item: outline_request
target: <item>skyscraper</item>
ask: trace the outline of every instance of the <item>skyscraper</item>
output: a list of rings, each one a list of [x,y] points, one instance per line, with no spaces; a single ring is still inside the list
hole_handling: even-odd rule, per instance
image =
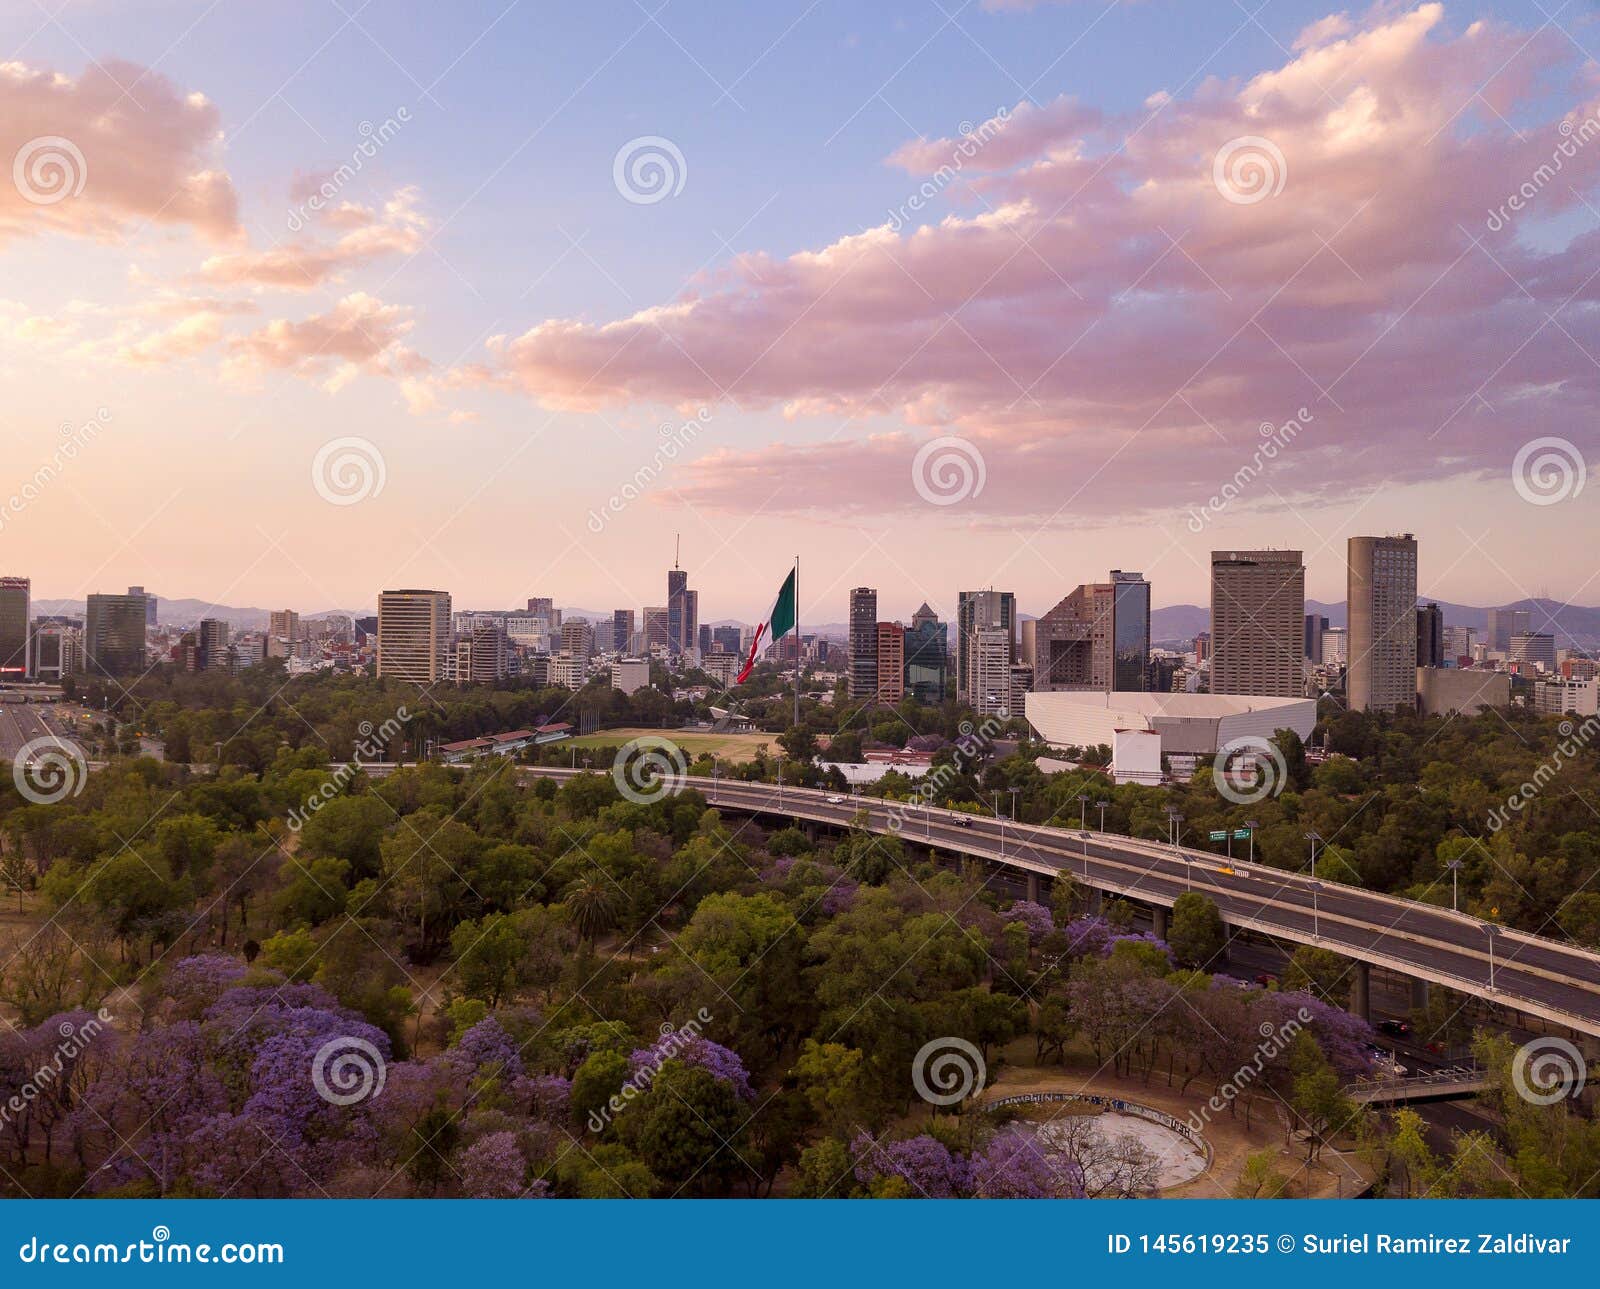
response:
[[[449,592],[423,589],[382,591],[379,602],[378,645],[378,675],[421,685],[431,685],[446,677],[453,667],[450,643],[451,599]]]
[[[1329,627],[1329,620],[1326,616],[1309,613],[1305,615],[1304,646],[1305,658],[1313,664],[1319,664],[1323,662],[1321,643],[1322,633]]]
[[[1113,690],[1120,692],[1141,692],[1149,689],[1151,587],[1141,573],[1111,570],[1110,581],[1113,591]]]
[[[157,625],[157,617],[158,599],[155,595],[146,593],[143,586],[129,586],[127,595],[142,597],[145,602],[146,624],[147,632],[154,630]]]
[[[31,651],[31,582],[28,577],[0,577],[0,680],[20,680],[33,674]]]
[[[669,612],[667,606],[645,606],[642,612],[642,627],[644,638],[644,651],[648,653],[656,649],[665,650],[669,649]]]
[[[586,664],[595,652],[595,634],[593,625],[585,619],[575,618],[563,623],[560,636],[562,652],[567,653]]]
[[[848,681],[848,696],[853,699],[871,700],[878,692],[877,623],[877,594],[875,589],[860,587],[851,590],[849,598]]]
[[[1211,646],[1210,691],[1215,694],[1300,697],[1304,690],[1304,567],[1300,550],[1213,551],[1211,554]]]
[[[144,669],[147,619],[147,597],[142,593],[125,595],[92,594],[88,595],[84,644],[85,669],[90,675],[121,676],[139,675]]]
[[[1353,711],[1393,711],[1415,707],[1418,628],[1416,612],[1417,542],[1410,533],[1397,536],[1359,536],[1348,539],[1348,610],[1349,656],[1346,685],[1348,707]]]
[[[500,621],[476,621],[465,644],[465,667],[461,666],[462,650],[457,651],[457,681],[463,684],[493,684],[505,678],[508,668],[508,639]]]
[[[943,702],[946,695],[948,666],[948,629],[925,602],[912,617],[912,624],[904,636],[904,682],[906,692],[920,703],[935,704]]]
[[[1010,640],[1008,664],[1013,661],[1016,647],[1017,623],[1014,593],[989,590],[957,591],[957,697],[971,699],[972,645],[976,632],[981,629],[1005,629]]]
[[[897,705],[905,696],[905,680],[904,675],[906,632],[899,622],[878,622],[876,630],[876,653],[878,680],[877,695],[880,701]]]
[[[1023,625],[1033,640],[1031,661],[1034,690],[1065,690],[1145,691],[1149,682],[1150,587],[1140,574],[1113,570],[1107,582],[1081,585],[1035,622]]]
[[[229,623],[219,619],[208,618],[200,620],[195,633],[197,652],[197,668],[202,671],[229,670],[229,646],[231,631]]]
[[[633,609],[615,609],[612,616],[613,651],[624,654],[630,650],[635,628],[635,617]]]
[[[1556,662],[1554,638],[1550,632],[1522,632],[1514,635],[1511,641],[1510,656],[1512,660],[1524,665],[1522,669],[1526,671],[1538,664],[1546,672],[1554,672]]]
[[[1445,664],[1445,632],[1442,609],[1437,603],[1431,603],[1417,609],[1417,648],[1416,665],[1420,667],[1439,667]]]
[[[294,642],[300,638],[301,630],[300,617],[297,611],[284,609],[269,612],[268,636],[282,638]]]
[[[696,648],[698,643],[698,594],[687,587],[687,572],[676,565],[667,572],[667,623],[669,650],[674,655],[685,655]]]
[[[1524,608],[1489,608],[1487,612],[1487,618],[1484,642],[1491,652],[1510,653],[1513,635],[1529,633],[1531,626],[1531,611]]]

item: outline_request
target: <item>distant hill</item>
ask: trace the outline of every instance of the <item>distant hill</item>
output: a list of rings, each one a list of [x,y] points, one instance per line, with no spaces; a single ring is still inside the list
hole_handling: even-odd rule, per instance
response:
[[[218,605],[195,599],[166,599],[158,596],[158,621],[164,625],[189,625],[203,618],[217,618],[228,622],[236,631],[265,630],[271,609]],[[83,615],[86,611],[85,600],[41,599],[32,601],[31,610],[35,616],[58,615]],[[301,613],[302,620],[308,621],[336,614],[353,617],[369,615],[376,610],[353,610],[333,609],[311,613]]]

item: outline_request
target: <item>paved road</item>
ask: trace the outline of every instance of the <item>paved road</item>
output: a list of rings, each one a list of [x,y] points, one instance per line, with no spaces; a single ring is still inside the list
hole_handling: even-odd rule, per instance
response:
[[[1032,826],[938,810],[913,809],[903,821],[890,804],[868,798],[830,802],[828,792],[788,787],[766,785],[694,778],[687,782],[718,806],[846,825],[863,809],[870,828],[881,833],[898,832],[909,845],[924,840],[945,849],[994,859],[1025,872],[1068,873],[1088,886],[1168,907],[1186,890],[1202,891],[1214,900],[1228,922],[1293,942],[1320,944],[1349,957],[1473,994],[1586,1035],[1600,1037],[1600,955],[1550,940],[1502,929],[1491,937],[1476,918],[1326,881],[1314,884],[1303,875],[1223,859],[1212,854],[1112,834]],[[569,777],[574,771],[524,766],[523,776]]]
[[[0,759],[9,762],[14,760],[19,750],[28,742],[37,737],[46,736],[52,733],[42,714],[46,710],[42,705],[8,702],[0,705]]]

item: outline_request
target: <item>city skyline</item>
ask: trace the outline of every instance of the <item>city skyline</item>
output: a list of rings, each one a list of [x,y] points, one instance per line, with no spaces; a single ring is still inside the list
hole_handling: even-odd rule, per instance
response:
[[[463,603],[491,603],[528,581],[567,601],[657,603],[638,554],[682,530],[707,619],[759,613],[778,550],[838,574],[827,605],[864,579],[910,586],[899,617],[938,589],[923,571],[962,568],[964,585],[1004,585],[1042,607],[1101,565],[1143,569],[1161,603],[1204,603],[1202,549],[1306,549],[1309,597],[1336,602],[1342,574],[1313,556],[1355,532],[1427,532],[1441,557],[1421,578],[1429,594],[1461,604],[1593,600],[1595,519],[1580,497],[1597,442],[1591,370],[1600,335],[1583,304],[1600,255],[1583,190],[1600,168],[1598,98],[1574,79],[1579,54],[1534,3],[1449,2],[1350,14],[1299,0],[1248,18],[1168,6],[989,5],[949,18],[922,7],[629,17],[621,34],[599,15],[506,13],[487,42],[476,14],[446,10],[368,31],[324,13],[299,25],[172,2],[93,9],[94,60],[79,10],[24,33],[0,86],[0,149],[14,164],[0,195],[10,474],[0,476],[7,559],[51,599],[143,581],[232,603],[367,606],[384,585],[450,585]],[[508,115],[500,80],[515,75],[521,110]],[[1597,14],[1569,18],[1581,40]]]

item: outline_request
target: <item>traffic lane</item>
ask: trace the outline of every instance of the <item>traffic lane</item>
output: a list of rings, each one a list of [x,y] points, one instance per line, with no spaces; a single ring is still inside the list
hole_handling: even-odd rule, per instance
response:
[[[0,710],[0,758],[12,762],[26,744],[36,738],[48,735],[50,731],[39,711],[30,704],[7,702]]]
[[[1393,904],[1357,894],[1356,917],[1377,927],[1353,928],[1320,917],[1321,911],[1335,912],[1318,893],[1318,916],[1314,917],[1307,891],[1305,905],[1293,904],[1294,885],[1269,892],[1222,889],[1203,878],[1198,884],[1217,902],[1225,917],[1249,919],[1310,941],[1315,927],[1324,946],[1359,958],[1365,953],[1382,955],[1456,979],[1460,986],[1487,991],[1487,961],[1446,945],[1422,943],[1385,932],[1381,914],[1396,915]],[[1149,867],[1130,862],[1128,853],[1090,841],[1088,845],[1089,879],[1169,903],[1191,885],[1163,867],[1188,868],[1182,862],[1149,855]],[[1520,970],[1513,959],[1496,966],[1497,992],[1513,1007],[1518,997],[1589,1019],[1600,1017],[1600,996]],[[1082,844],[1073,848],[1029,844],[1010,841],[1006,858],[1028,860],[1058,871],[1074,872],[1074,861],[1083,864]],[[930,821],[906,839],[916,841],[918,831],[924,839],[957,847],[992,841],[999,850],[998,830],[991,836],[979,827],[952,826]],[[834,805],[790,790],[785,806],[819,814],[826,822],[848,824],[856,811],[852,803]],[[779,805],[776,795],[756,785],[719,786],[717,792],[732,804],[771,809]],[[874,826],[887,826],[887,809],[862,804]],[[1461,933],[1460,922],[1447,928]]]

